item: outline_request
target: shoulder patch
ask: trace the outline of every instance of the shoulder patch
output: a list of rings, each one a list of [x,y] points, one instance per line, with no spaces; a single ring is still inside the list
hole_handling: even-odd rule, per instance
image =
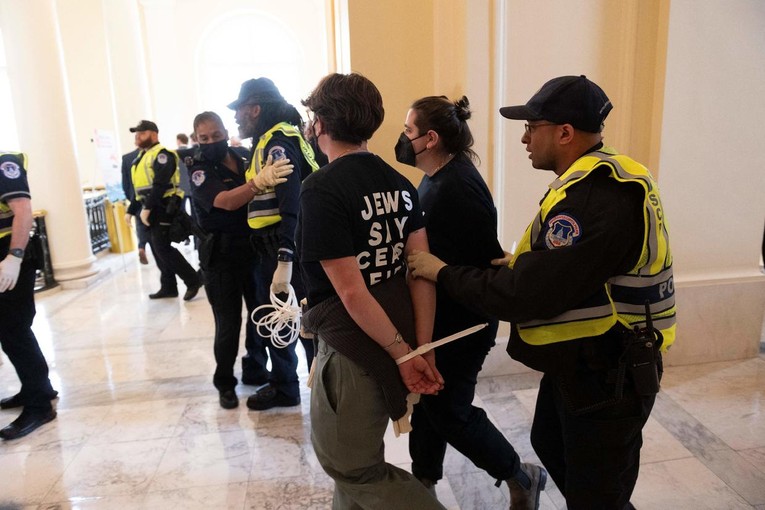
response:
[[[21,177],[21,172],[20,168],[18,164],[12,161],[7,161],[0,164],[0,170],[6,178],[11,179],[15,179]]]
[[[205,174],[204,170],[197,170],[193,172],[191,176],[191,180],[197,187],[201,186],[204,182],[206,178],[206,174]]]
[[[273,157],[273,161],[277,161],[282,159],[286,159],[286,152],[283,146],[275,145],[270,148],[267,155]]]
[[[548,228],[545,237],[545,243],[548,249],[554,249],[573,245],[581,236],[582,231],[580,226],[576,219],[569,215],[565,214],[559,214],[547,221]]]
[[[157,157],[157,159],[158,163],[163,165],[167,163],[168,159],[168,158],[167,154],[163,153],[159,153]]]

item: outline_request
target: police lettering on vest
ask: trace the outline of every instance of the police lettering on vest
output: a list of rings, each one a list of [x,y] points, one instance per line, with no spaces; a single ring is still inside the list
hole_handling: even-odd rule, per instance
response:
[[[674,342],[676,314],[671,252],[668,241],[668,233],[656,184],[647,169],[627,156],[617,154],[612,148],[604,147],[580,158],[550,185],[550,190],[543,200],[538,215],[524,233],[510,267],[521,253],[530,251],[546,223],[549,227],[545,239],[545,247],[552,249],[572,243],[578,234],[576,220],[561,214],[548,220],[547,216],[554,206],[565,198],[567,188],[584,179],[596,168],[608,167],[612,178],[621,183],[639,183],[644,191],[644,231],[642,251],[635,267],[626,274],[612,277],[601,290],[578,307],[548,319],[523,322],[515,325],[522,340],[530,345],[541,345],[600,335],[609,330],[618,322],[628,328],[645,327],[645,302],[649,303],[654,327],[662,332],[664,339],[661,349],[665,350]]]

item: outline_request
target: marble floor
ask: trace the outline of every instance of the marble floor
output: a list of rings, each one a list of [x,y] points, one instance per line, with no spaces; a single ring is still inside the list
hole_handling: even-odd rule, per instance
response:
[[[159,285],[155,265],[139,266],[134,253],[99,257],[103,279],[85,288],[38,294],[38,313],[34,327],[51,368],[51,379],[59,392],[58,419],[20,441],[0,442],[0,509],[329,509],[332,483],[319,467],[310,443],[305,361],[299,346],[303,402],[300,407],[259,412],[248,411],[243,400],[254,388],[240,385],[241,406],[231,411],[221,409],[210,381],[214,366],[211,344],[214,322],[204,294],[187,303],[177,299],[150,301],[146,296]],[[765,356],[747,360],[670,368],[645,433],[641,473],[632,502],[641,509],[765,509]],[[527,438],[539,379],[538,374],[480,378],[476,400],[500,427],[526,461],[536,460]],[[488,476],[450,448],[445,467],[446,478],[437,485],[438,496],[449,509],[477,510],[508,508],[506,488],[496,489]],[[397,439],[390,433],[385,446],[389,462],[408,468],[407,437]],[[11,395],[19,389],[13,368],[6,360],[0,367],[0,395]],[[566,508],[559,491],[550,483],[539,507],[546,510]],[[14,419],[16,411],[1,411],[0,427]]]

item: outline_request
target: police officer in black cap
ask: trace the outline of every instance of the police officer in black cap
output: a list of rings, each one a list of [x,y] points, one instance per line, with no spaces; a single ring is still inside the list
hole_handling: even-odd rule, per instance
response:
[[[137,126],[130,128],[130,132],[135,133],[135,143],[140,152],[131,169],[134,194],[127,212],[133,215],[140,214],[140,220],[150,229],[151,247],[161,273],[161,286],[158,292],[148,295],[152,299],[178,297],[176,275],[180,276],[188,288],[182,298],[187,301],[194,298],[202,284],[198,274],[178,250],[171,245],[170,227],[176,215],[181,214],[181,203],[184,195],[180,187],[180,177],[178,159],[175,153],[167,149],[158,142],[158,129],[156,123],[143,119]]]
[[[256,268],[258,259],[249,241],[250,229],[246,222],[248,203],[258,194],[268,188],[285,182],[293,167],[286,158],[267,166],[252,179],[245,179],[246,162],[228,144],[228,134],[221,119],[215,112],[199,113],[194,120],[194,131],[199,142],[199,151],[189,167],[193,203],[200,226],[211,235],[199,246],[200,260],[207,297],[211,305],[215,320],[214,352],[217,367],[212,381],[219,392],[220,407],[231,409],[239,406],[235,388],[237,380],[233,373],[239,345],[242,301],[244,297],[249,317],[256,306]],[[243,362],[243,382],[265,384],[268,380],[265,354],[256,350],[263,342],[254,342],[255,326],[248,320],[246,347],[248,351],[249,363]]]
[[[297,110],[284,99],[271,79],[262,77],[243,82],[238,99],[228,106],[236,112],[235,117],[242,138],[252,138],[252,157],[246,176],[249,180],[260,173],[270,162],[288,158],[297,171],[290,175],[285,183],[275,188],[269,188],[255,196],[248,206],[247,219],[260,260],[257,269],[257,305],[270,303],[270,292],[284,295],[292,284],[299,300],[305,295],[298,271],[292,270],[295,253],[295,233],[299,203],[300,184],[305,177],[318,168],[313,150],[302,135],[303,121]],[[262,410],[277,406],[294,406],[300,403],[299,385],[296,371],[297,361],[294,344],[276,349],[270,338],[264,338],[273,365],[270,384],[250,397],[247,402],[248,408]],[[309,365],[313,357],[313,344],[304,340]],[[265,310],[258,318],[266,314]]]
[[[26,250],[33,221],[30,194],[27,180],[26,157],[23,153],[0,152],[0,344],[16,370],[21,383],[21,389],[16,395],[0,400],[0,409],[23,407],[23,411],[12,423],[0,430],[0,437],[8,441],[24,436],[57,417],[50,401],[58,394],[52,387],[48,376],[48,367],[31,327],[36,312],[34,299],[35,267],[30,250]]]

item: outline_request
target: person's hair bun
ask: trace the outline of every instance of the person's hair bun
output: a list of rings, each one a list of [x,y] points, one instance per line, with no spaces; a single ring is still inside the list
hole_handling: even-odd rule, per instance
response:
[[[465,121],[471,118],[471,113],[469,101],[467,97],[463,95],[462,98],[454,102],[457,118],[462,121]]]

